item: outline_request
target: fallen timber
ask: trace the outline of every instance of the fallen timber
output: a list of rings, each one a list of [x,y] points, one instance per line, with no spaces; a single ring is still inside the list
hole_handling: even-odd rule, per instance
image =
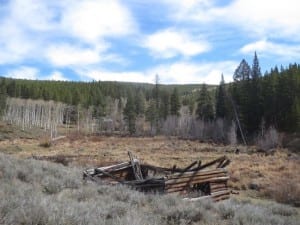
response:
[[[230,160],[225,156],[220,157],[212,161],[202,164],[201,161],[196,161],[184,168],[177,168],[175,164],[172,168],[166,168],[140,163],[137,157],[128,151],[129,161],[109,166],[88,169],[83,172],[83,179],[106,184],[121,184],[129,186],[137,190],[145,192],[171,193],[183,195],[184,199],[193,201],[206,198],[211,198],[215,201],[219,201],[227,199],[230,197],[230,191],[227,185],[229,178],[228,173],[225,167],[230,164]]]

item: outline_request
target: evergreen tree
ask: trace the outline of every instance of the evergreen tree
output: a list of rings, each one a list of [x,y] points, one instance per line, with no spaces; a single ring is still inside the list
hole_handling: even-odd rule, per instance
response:
[[[137,94],[135,96],[134,101],[135,107],[135,111],[137,116],[141,116],[144,115],[145,111],[145,98],[143,93],[140,89]]]
[[[246,59],[243,59],[235,71],[233,77],[234,81],[238,81],[249,80],[250,78],[251,70],[249,64],[244,60]]]
[[[262,121],[263,117],[263,108],[262,89],[262,85],[261,87],[262,82],[260,78],[261,78],[261,73],[260,69],[259,62],[256,52],[255,52],[254,56],[252,69],[251,74],[250,90],[249,95],[250,93],[249,99],[250,99],[248,107],[249,113],[251,113],[252,114],[248,117],[247,124],[247,128],[250,133],[253,133],[258,131]]]
[[[156,103],[154,99],[151,99],[149,102],[149,104],[146,111],[146,119],[149,123],[150,121],[151,130],[154,130],[152,129],[156,128],[156,121],[158,121],[158,114],[156,106]]]
[[[159,120],[163,120],[166,119],[170,112],[170,97],[169,92],[162,90],[159,94],[159,106],[158,110],[159,116],[158,114]]]
[[[221,76],[221,81],[217,90],[216,95],[216,117],[219,118],[224,118],[228,116],[228,113],[226,101],[226,94],[225,83],[223,73]]]
[[[212,100],[209,92],[208,92],[206,84],[203,84],[201,90],[200,89],[200,94],[198,100],[198,104],[196,114],[197,112],[198,119],[203,119],[201,120],[208,121],[213,120],[214,116],[214,112],[213,107]]]
[[[255,51],[254,56],[252,68],[251,75],[252,80],[253,79],[257,79],[261,77],[261,70],[259,65],[259,61],[256,53]]]
[[[2,115],[6,107],[6,98],[7,94],[6,91],[5,80],[1,78],[0,79],[0,116]]]
[[[124,118],[127,124],[129,133],[132,134],[134,134],[136,130],[135,127],[136,115],[134,102],[131,92],[128,96],[126,105],[124,109]]]
[[[171,96],[170,105],[170,114],[173,115],[179,116],[179,111],[181,106],[180,103],[179,96],[177,88],[174,88]]]

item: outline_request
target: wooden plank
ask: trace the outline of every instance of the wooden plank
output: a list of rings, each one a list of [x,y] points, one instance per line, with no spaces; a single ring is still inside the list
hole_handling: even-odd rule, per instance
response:
[[[166,188],[165,191],[167,193],[179,192],[186,189],[186,187],[182,186],[181,187],[171,188]]]
[[[193,167],[198,163],[198,161],[194,161],[194,162],[190,164],[190,165],[185,168],[184,168],[182,173],[183,173],[189,170]]]
[[[225,156],[223,156],[218,158],[217,159],[207,163],[195,169],[196,170],[201,170],[205,168],[213,165],[221,161],[225,161],[223,160],[228,158]]]
[[[220,168],[224,168],[232,162],[228,159],[224,161],[217,167]]]
[[[142,174],[140,165],[138,160],[135,160],[134,157],[130,151],[128,151],[128,153],[130,160],[134,175],[137,181],[138,180],[143,180],[143,176]]]
[[[187,176],[182,178],[174,179],[167,179],[166,182],[167,186],[169,184],[174,184],[186,182],[188,183],[189,182],[199,180],[199,181],[204,180],[211,178],[224,177],[228,177],[228,174],[224,173],[220,173],[216,174],[203,175],[195,176]]]
[[[196,176],[206,175],[222,173],[227,173],[227,171],[226,170],[222,168],[218,168],[218,169],[202,171],[198,171],[186,172],[184,174],[180,173],[176,173],[168,175],[165,177],[169,180],[172,179],[176,179],[185,177]]]
[[[123,183],[123,181],[122,181],[117,177],[109,173],[98,168],[96,170],[95,168],[95,173],[96,171],[104,174],[105,175],[110,177],[120,183]]]
[[[224,187],[220,188],[217,188],[211,189],[211,193],[222,191],[228,190],[228,188]]]
[[[123,163],[117,164],[109,166],[101,167],[99,167],[98,169],[103,170],[108,172],[118,170],[120,170],[131,167],[131,166],[130,162],[125,162]],[[95,174],[95,169],[97,169],[97,168],[92,168],[94,169],[89,169],[85,170],[86,172],[90,174],[90,175]]]
[[[196,180],[183,182],[177,183],[168,184],[168,186],[166,183],[166,188],[171,188],[185,186],[191,186],[197,184],[207,183],[208,182],[222,179],[226,180],[230,177],[220,177],[216,178],[208,178],[203,180],[203,179]]]
[[[211,199],[211,196],[209,195],[204,195],[206,196],[202,196],[194,198],[183,198],[183,200],[188,201],[198,201],[207,199]]]
[[[229,178],[229,176],[223,176],[210,175],[206,176],[202,176],[192,177],[183,178],[168,180],[164,183],[167,185],[177,184],[182,183],[201,183],[206,182],[221,181],[228,180]]]
[[[210,187],[211,189],[218,188],[227,188],[227,184],[226,183],[214,184],[210,183]]]
[[[229,199],[230,197],[230,195],[228,194],[226,195],[224,195],[216,197],[212,197],[212,199],[216,202],[223,200]]]
[[[215,192],[211,193],[211,196],[214,197],[220,196],[223,195],[230,194],[230,190],[227,189],[227,190]]]

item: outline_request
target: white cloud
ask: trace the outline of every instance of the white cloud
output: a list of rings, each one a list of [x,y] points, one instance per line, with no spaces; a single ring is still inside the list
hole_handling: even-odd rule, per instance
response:
[[[111,37],[119,37],[135,32],[136,24],[129,11],[120,1],[116,0],[107,1],[105,0],[87,0],[83,1],[71,0],[66,0],[62,1],[58,0],[49,1],[29,0],[10,0],[7,4],[0,8],[1,12],[0,17],[0,64],[24,62],[25,60],[32,59],[38,60],[46,58],[55,65],[62,66],[75,63],[84,64],[95,63],[99,61],[99,52],[103,52],[109,48],[109,44],[105,39]],[[62,41],[75,43],[73,47],[60,46]],[[101,56],[104,58],[113,58],[111,54],[107,52]],[[81,46],[88,43],[89,48],[82,49],[76,46]],[[47,46],[52,46],[46,51],[43,49]],[[117,58],[115,53],[114,59]],[[62,62],[58,61],[62,58]],[[61,53],[60,57],[58,53]]]
[[[67,81],[68,79],[64,77],[64,76],[61,72],[57,71],[55,71],[48,76],[43,79],[49,80],[62,81]]]
[[[172,64],[162,65],[155,68],[151,69],[150,74],[159,74],[162,83],[186,84],[191,83],[196,83],[219,84],[222,72],[224,74],[224,78],[226,82],[232,81],[232,75],[237,65],[237,62],[231,61],[223,61],[221,62],[210,62],[208,63],[204,62],[200,63],[178,62]]]
[[[158,74],[160,79],[160,82],[164,84],[179,84],[200,83],[215,84],[219,84],[221,77],[222,72],[226,82],[232,81],[232,75],[238,63],[233,61],[222,61],[224,62],[204,63],[177,62],[170,64],[163,64],[153,68],[149,69],[144,72],[137,71],[117,72],[111,72],[100,68],[91,70],[85,70],[77,71],[84,80],[118,81],[137,82],[142,82],[153,83],[155,75]]]
[[[83,1],[75,1],[68,7],[64,13],[62,21],[64,28],[73,35],[80,38],[90,42],[94,42],[104,37],[111,36],[121,36],[129,34],[135,31],[136,25],[129,11],[117,0],[87,0]]]
[[[288,58],[293,60],[298,59],[300,58],[300,45],[292,45],[280,44],[268,41],[264,39],[265,40],[261,40],[251,43],[250,43],[242,47],[240,50],[243,53],[249,53],[253,54],[254,50],[260,52],[264,55],[276,55],[281,57]]]
[[[25,58],[31,58],[33,55],[35,47],[35,45],[38,45],[38,42],[33,42],[34,37],[31,41],[30,39],[31,39],[22,29],[19,29],[13,21],[2,21],[2,24],[0,21],[0,64],[12,63],[21,61]]]
[[[87,49],[66,44],[62,44],[60,45],[55,45],[51,46],[47,49],[45,54],[47,59],[51,62],[52,65],[61,67],[66,66],[80,66],[94,64],[99,62],[100,60],[100,56],[98,51],[93,49]]]
[[[52,29],[57,25],[55,19],[58,15],[59,11],[58,10],[58,6],[60,5],[59,1],[55,1],[51,3],[47,1],[33,0],[11,0],[9,3],[9,10],[10,18],[14,20],[20,27],[37,31],[44,31]]]
[[[169,18],[170,17],[178,21],[187,20],[194,20],[200,22],[207,22],[213,20],[215,15],[216,9],[214,6],[214,1],[212,0],[163,0],[163,2],[167,5],[170,10]]]
[[[132,82],[145,82],[149,83],[153,82],[153,75],[151,75],[141,72],[136,71],[118,72],[113,72],[102,69],[93,69],[91,70],[87,70],[77,71],[84,80],[90,80],[111,81]]]
[[[213,23],[233,25],[243,30],[243,32],[248,32],[247,35],[266,37],[285,37],[299,40],[300,25],[299,0],[287,0],[283,1],[265,0],[264,1],[258,0],[232,0],[228,5],[218,6],[218,0],[164,0],[170,9],[169,14],[176,22],[184,22],[182,21],[192,22],[198,25],[211,26],[213,27]],[[211,22],[211,24],[207,24],[207,22]]]
[[[298,35],[295,37],[299,39],[300,25],[299,2],[298,0],[291,0],[279,1],[267,0],[263,1],[259,0],[236,0],[230,5],[225,9],[226,16],[228,21],[244,28],[251,32],[251,31],[264,36],[283,37],[296,38],[292,35]]]
[[[153,34],[148,36],[144,42],[144,46],[149,49],[155,57],[162,58],[171,58],[178,55],[188,56],[194,56],[200,54],[209,50],[210,46],[208,42],[196,38],[191,36],[184,32],[180,32],[173,30],[167,29]]]
[[[19,79],[27,79],[34,80],[38,78],[38,76],[39,70],[35,68],[32,67],[22,66],[21,67],[10,71],[5,75],[7,77]]]

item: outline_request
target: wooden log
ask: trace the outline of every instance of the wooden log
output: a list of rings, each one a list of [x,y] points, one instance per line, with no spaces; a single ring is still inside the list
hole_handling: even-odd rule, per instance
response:
[[[227,184],[226,183],[214,184],[210,183],[210,187],[211,189],[218,188],[227,188]]]
[[[202,182],[198,181],[195,181],[195,183],[184,183],[174,184],[166,186],[165,185],[165,189],[169,189],[181,187],[196,189],[200,189],[198,188],[193,186],[196,185],[204,183],[208,183],[206,181]]]
[[[206,177],[198,177],[191,179],[184,178],[182,179],[174,180],[170,180],[173,182],[167,181],[166,182],[166,187],[172,186],[176,186],[193,185],[197,184],[208,183],[212,181],[221,180],[227,180],[230,178],[227,176],[208,176]]]
[[[103,173],[105,175],[110,177],[120,183],[123,183],[123,181],[122,181],[117,177],[109,173],[98,168],[94,170],[101,173]]]
[[[224,156],[217,158],[217,159],[207,163],[199,167],[195,168],[195,170],[201,170],[205,168],[213,165],[221,161],[225,161],[223,160],[228,158],[225,156]]]
[[[182,173],[186,172],[187,171],[193,167],[197,164],[197,161],[194,161],[194,162],[190,164],[190,165],[185,168],[184,168]]]
[[[229,199],[230,197],[230,195],[228,194],[226,195],[224,195],[216,197],[212,197],[212,199],[216,202],[223,200]]]
[[[220,181],[224,181],[229,179],[229,177],[224,174],[224,175],[221,176],[217,175],[200,176],[194,177],[181,178],[177,179],[168,180],[164,183],[167,185],[177,184],[184,183],[191,183],[191,184],[207,182]]]
[[[182,178],[186,177],[197,176],[213,174],[223,173],[227,173],[227,171],[225,169],[221,168],[217,169],[204,171],[198,171],[186,172],[182,174],[183,173],[176,173],[168,175],[166,177],[168,180]]]
[[[227,190],[215,192],[211,193],[211,196],[214,197],[225,195],[230,194],[230,190],[227,189]]]
[[[227,177],[229,175],[226,173],[220,173],[216,174],[201,175],[195,176],[186,176],[181,178],[173,179],[166,179],[166,184],[172,184],[177,183],[188,182],[196,180],[203,180],[211,178],[223,177]]]
[[[133,171],[134,175],[137,181],[138,180],[143,180],[143,176],[142,174],[140,165],[138,160],[133,160],[135,159],[131,152],[129,150],[128,152],[128,156],[129,154],[130,161]]]
[[[103,170],[109,172],[117,170],[121,170],[126,168],[131,167],[131,166],[130,162],[126,162],[122,163],[114,165],[102,167],[99,167],[100,170]],[[93,174],[95,174],[95,169],[98,169],[96,168],[92,168],[94,169],[90,169],[84,170],[88,173],[92,175]]]
[[[220,168],[224,168],[228,165],[229,165],[231,161],[228,159],[224,161],[217,167]]]
[[[166,188],[165,191],[167,193],[179,192],[186,189],[186,187],[182,186],[180,187],[170,188]]]
[[[222,191],[228,190],[228,188],[224,187],[220,188],[217,188],[211,189],[211,193]]]
[[[207,199],[211,199],[211,196],[209,195],[204,195],[206,196],[202,196],[194,198],[183,198],[183,200],[188,201],[199,201]]]

